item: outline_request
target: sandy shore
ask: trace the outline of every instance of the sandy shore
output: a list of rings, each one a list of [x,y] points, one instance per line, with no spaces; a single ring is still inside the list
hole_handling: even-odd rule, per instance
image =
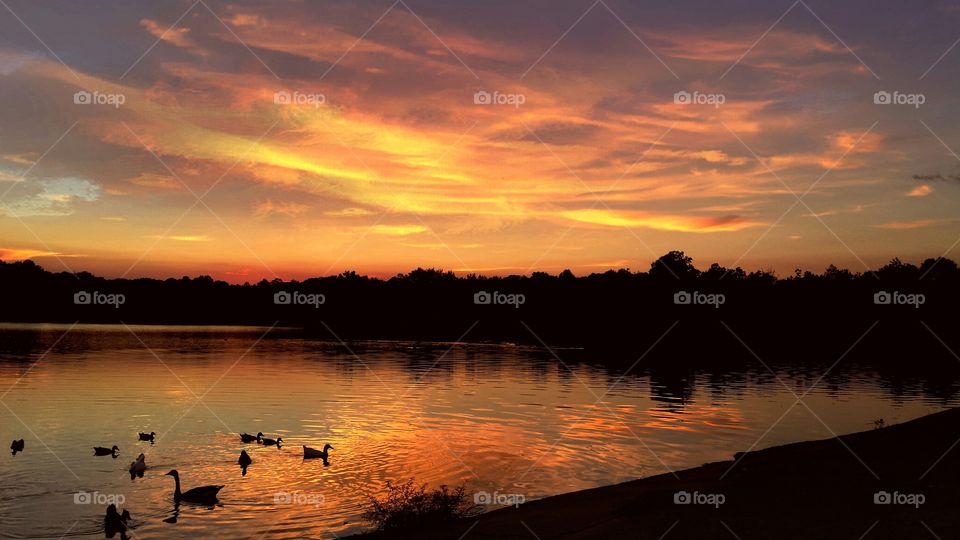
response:
[[[478,517],[431,528],[400,533],[362,535],[364,539],[444,538],[469,540],[490,539],[680,539],[684,538],[797,539],[960,538],[960,409],[953,409],[901,424],[824,440],[796,443],[748,453],[740,459],[706,464],[700,467],[599,488],[569,493],[487,513]],[[723,504],[675,504],[675,496],[681,490],[702,501]],[[876,493],[883,491],[903,504],[875,504]]]

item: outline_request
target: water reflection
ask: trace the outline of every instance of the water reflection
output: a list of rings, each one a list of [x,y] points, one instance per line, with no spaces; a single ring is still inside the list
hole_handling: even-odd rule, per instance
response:
[[[412,478],[435,485],[467,483],[469,492],[521,493],[528,499],[612,483],[722,459],[751,446],[781,415],[783,420],[760,441],[759,447],[831,435],[803,406],[786,413],[796,398],[763,368],[728,371],[658,369],[627,376],[595,366],[575,363],[572,373],[542,350],[486,345],[379,343],[351,344],[351,351],[335,343],[268,337],[255,345],[262,331],[134,328],[138,338],[123,329],[76,328],[46,354],[64,328],[3,330],[0,342],[0,433],[7,440],[27,438],[25,451],[0,463],[0,510],[5,534],[26,537],[102,537],[106,504],[75,502],[79,492],[124,498],[119,508],[131,508],[138,538],[335,537],[363,530],[360,518],[370,497],[381,494],[385,481]],[[904,373],[875,371],[862,366],[841,366],[813,388],[805,401],[837,434],[868,429],[878,417],[891,425],[956,403],[956,379],[929,380]],[[174,481],[163,473],[176,468],[183,477],[184,487],[224,485],[216,505],[181,504],[174,495]],[[821,378],[823,370],[774,367],[794,392],[803,393]],[[131,461],[93,457],[90,447],[115,440],[125,456],[143,455],[145,469],[130,475]],[[306,448],[330,452],[321,459],[308,459]],[[280,443],[265,447],[263,432]]]

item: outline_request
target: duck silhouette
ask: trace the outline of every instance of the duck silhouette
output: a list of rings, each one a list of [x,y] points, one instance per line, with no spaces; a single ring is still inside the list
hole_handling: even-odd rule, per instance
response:
[[[13,441],[10,447],[12,451],[12,455],[16,455],[18,452],[22,452],[24,449],[24,444],[25,444],[23,439]]]
[[[322,451],[311,448],[304,445],[303,447],[304,455],[304,459],[311,459],[320,458],[326,462],[328,459],[328,450],[335,449],[329,444],[325,444]]]
[[[146,469],[145,460],[145,456],[142,452],[135,461],[131,462],[129,470],[132,480],[136,475],[142,478]]]
[[[107,507],[104,522],[105,537],[112,538],[118,533],[120,533],[120,539],[125,540],[128,538],[125,533],[129,528],[127,523],[131,518],[129,511],[125,510],[121,513],[118,513],[116,506],[112,504]]]
[[[259,433],[255,436],[244,433],[240,434],[241,441],[245,443],[260,442],[263,436],[262,432],[257,432]]]
[[[242,450],[239,457],[238,462],[242,470],[242,474],[244,477],[247,473],[247,467],[254,461],[250,457],[245,450]]]
[[[262,438],[261,443],[265,446],[276,446],[280,448],[282,441],[282,437],[278,437],[276,440],[267,438]]]
[[[137,434],[139,435],[139,440],[142,441],[149,441],[153,443],[155,439],[155,432],[150,432],[149,434],[140,432],[142,433]]]
[[[196,487],[184,492],[181,491],[180,477],[178,471],[174,469],[165,474],[175,477],[175,482],[174,500],[177,502],[188,502],[192,503],[212,505],[218,503],[218,493],[225,486],[221,485],[212,485]]]
[[[119,449],[115,444],[112,448],[98,447],[94,447],[94,451],[96,456],[103,456],[112,455],[112,457],[116,458],[118,457]]]

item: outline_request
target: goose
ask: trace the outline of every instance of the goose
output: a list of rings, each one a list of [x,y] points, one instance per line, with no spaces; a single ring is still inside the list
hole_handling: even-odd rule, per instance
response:
[[[304,445],[303,447],[304,455],[304,459],[320,458],[325,461],[328,459],[328,449],[335,449],[329,444],[325,444],[322,451],[310,448]]]
[[[155,436],[155,432],[150,432],[149,434],[140,432],[142,433],[137,434],[139,435],[139,440],[142,441],[147,441],[154,442]]]
[[[175,481],[174,501],[182,501],[203,504],[216,504],[218,501],[218,492],[225,486],[221,485],[213,485],[197,487],[189,490],[185,492],[181,492],[179,472],[174,469],[165,474],[174,477]]]
[[[240,434],[241,441],[245,443],[260,442],[263,436],[262,432],[257,432],[259,433],[255,436],[244,433]]]
[[[10,447],[14,456],[18,452],[22,452],[24,448],[24,439],[14,440]]]
[[[145,460],[145,456],[142,452],[136,460],[130,464],[129,472],[133,475],[138,474],[142,475],[142,474],[146,469]]]
[[[119,452],[119,448],[115,445],[111,448],[99,447],[94,447],[95,455],[100,456],[112,455],[116,458],[116,454]]]
[[[276,440],[267,438],[262,438],[261,441],[264,446],[272,446],[276,445],[279,448],[282,442],[282,437],[278,437]]]
[[[238,462],[242,470],[242,475],[244,476],[246,475],[248,466],[252,463],[252,460],[245,450],[242,450],[239,457]]]
[[[119,532],[122,539],[127,538],[125,533],[128,529],[127,521],[131,520],[131,516],[128,510],[124,510],[122,513],[118,513],[116,506],[111,503],[107,508],[104,523],[105,534],[107,538],[113,538]]]

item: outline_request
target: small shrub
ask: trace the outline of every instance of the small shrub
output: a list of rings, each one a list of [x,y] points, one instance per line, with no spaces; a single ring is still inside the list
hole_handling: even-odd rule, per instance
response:
[[[411,479],[404,482],[396,483],[387,480],[385,495],[381,498],[371,497],[370,509],[363,515],[364,519],[374,524],[378,530],[390,530],[434,524],[453,520],[468,516],[474,506],[468,502],[464,485],[451,489],[445,485],[431,491],[427,491],[427,484],[417,485]]]

